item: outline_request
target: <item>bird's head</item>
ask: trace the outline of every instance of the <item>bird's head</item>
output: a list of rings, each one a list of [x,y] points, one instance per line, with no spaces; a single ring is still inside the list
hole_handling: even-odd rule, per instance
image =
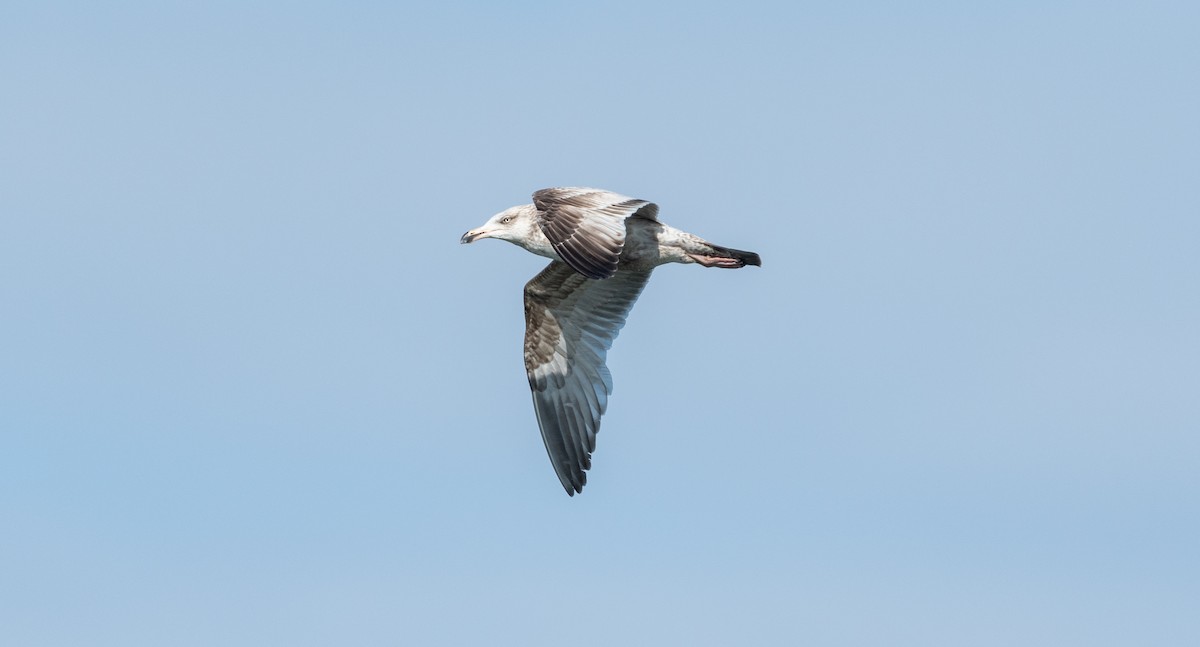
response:
[[[484,225],[466,232],[459,241],[464,244],[483,238],[494,238],[516,243],[523,240],[528,240],[533,230],[538,225],[535,221],[536,210],[533,205],[522,205],[507,209],[491,217]]]

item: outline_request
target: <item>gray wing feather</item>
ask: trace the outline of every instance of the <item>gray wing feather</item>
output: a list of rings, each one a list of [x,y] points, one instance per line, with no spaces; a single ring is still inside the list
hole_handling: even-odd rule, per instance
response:
[[[562,262],[554,261],[525,286],[526,333],[525,338],[525,362],[539,427],[554,469],[568,494],[582,491],[595,447],[595,439],[612,390],[612,378],[605,364],[607,351],[623,326],[630,310],[649,279],[650,271],[623,271],[606,280],[590,280]]]
[[[625,239],[625,219],[633,216],[655,220],[659,208],[653,203],[598,189],[567,187],[540,190],[534,193],[533,200],[538,213],[538,224],[561,258],[572,268],[587,278],[605,279],[615,275]]]

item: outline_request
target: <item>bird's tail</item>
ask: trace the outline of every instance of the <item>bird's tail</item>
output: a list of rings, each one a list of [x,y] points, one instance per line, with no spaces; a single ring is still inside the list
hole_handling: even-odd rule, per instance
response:
[[[706,242],[703,252],[689,252],[688,255],[697,262],[706,267],[714,267],[734,269],[743,267],[747,265],[761,266],[761,259],[757,253],[733,249],[712,244]]]

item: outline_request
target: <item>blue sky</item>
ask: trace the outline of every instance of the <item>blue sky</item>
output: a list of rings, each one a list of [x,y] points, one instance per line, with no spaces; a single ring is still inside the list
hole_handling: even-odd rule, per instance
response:
[[[931,3],[489,5],[465,2],[418,9],[368,3],[6,4],[0,13],[0,405],[0,639],[11,645],[646,644],[991,645],[1192,645],[1200,641],[1200,475],[1200,192],[1199,13],[1192,4],[1010,3],[1000,8]],[[765,266],[732,272],[677,266],[659,269],[609,356],[616,385],[584,494],[563,494],[540,443],[521,362],[522,287],[544,261],[496,240],[460,247],[458,235],[544,186],[590,184],[658,202],[663,221],[728,246],[760,252]]]

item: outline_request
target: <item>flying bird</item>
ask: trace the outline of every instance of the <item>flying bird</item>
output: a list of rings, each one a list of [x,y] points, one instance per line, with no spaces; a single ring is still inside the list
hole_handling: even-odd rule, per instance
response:
[[[605,364],[606,354],[655,267],[668,263],[697,263],[705,267],[734,268],[761,264],[759,254],[718,246],[659,221],[657,204],[598,189],[570,187],[539,190],[533,194],[533,204],[514,206],[493,216],[482,226],[464,233],[460,242],[466,244],[486,237],[505,240],[553,261],[524,286],[525,327],[524,360],[538,422],[549,457],[563,487],[570,496],[582,491],[595,447],[595,439],[613,387],[611,375]]]

